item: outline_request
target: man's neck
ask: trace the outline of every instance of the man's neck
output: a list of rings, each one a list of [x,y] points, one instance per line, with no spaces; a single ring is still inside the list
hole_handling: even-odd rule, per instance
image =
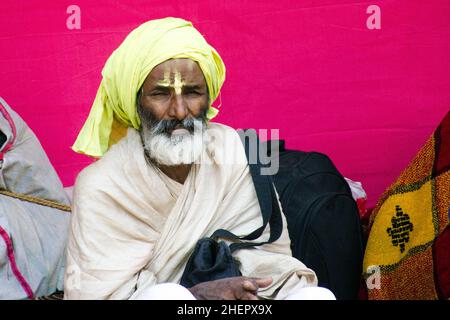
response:
[[[180,183],[180,184],[184,184],[189,174],[192,164],[186,164],[170,166],[160,164],[153,160],[146,151],[144,151],[144,155],[148,164],[153,165],[160,169],[163,173],[173,180],[174,180]]]
[[[180,183],[180,184],[184,184],[189,174],[192,165],[191,164],[187,164],[172,166],[167,166],[159,164],[155,165],[166,175],[173,180],[174,180]]]

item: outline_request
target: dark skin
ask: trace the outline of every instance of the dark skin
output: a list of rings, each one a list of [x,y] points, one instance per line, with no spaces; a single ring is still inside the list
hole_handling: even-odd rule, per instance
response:
[[[167,120],[175,119],[180,121],[188,117],[197,117],[208,108],[208,91],[205,79],[201,70],[197,63],[189,59],[172,59],[164,62],[155,67],[149,74],[143,84],[143,89],[140,101],[141,107],[147,108],[160,120],[164,119]],[[191,167],[190,163],[176,166],[168,166],[156,164],[162,172],[172,179],[183,184],[188,176]]]
[[[147,108],[160,120],[164,119],[168,120],[173,119],[182,120],[188,117],[198,117],[208,108],[209,100],[207,85],[202,72],[197,63],[189,59],[172,59],[160,64],[151,71],[144,82],[141,96],[139,101],[142,108]],[[243,277],[235,277],[201,283],[188,289],[198,300],[257,300],[257,290],[268,286],[273,282],[271,278],[262,279]],[[162,172],[170,178],[184,184],[192,165],[167,166],[156,164]]]
[[[272,282],[272,278],[267,278],[263,279],[259,278],[239,277],[234,277],[201,283],[188,289],[198,300],[259,300],[257,293],[258,289],[269,286]]]

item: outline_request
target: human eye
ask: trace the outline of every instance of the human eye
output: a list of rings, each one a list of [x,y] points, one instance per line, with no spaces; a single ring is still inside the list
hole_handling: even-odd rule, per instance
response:
[[[198,91],[193,89],[188,89],[190,90],[186,90],[184,93],[187,95],[195,96],[199,96],[203,94],[202,93]]]
[[[156,90],[152,92],[151,93],[150,95],[154,97],[164,97],[169,95],[169,93],[165,91]]]

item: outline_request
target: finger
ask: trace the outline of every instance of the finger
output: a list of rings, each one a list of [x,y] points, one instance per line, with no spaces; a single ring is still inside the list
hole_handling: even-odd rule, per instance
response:
[[[242,285],[242,286],[244,290],[254,292],[258,290],[257,280],[250,278],[245,280],[244,281]]]
[[[259,300],[256,294],[250,292],[246,292],[244,293],[243,293],[239,299],[240,300]]]
[[[268,278],[255,278],[256,284],[258,287],[259,288],[264,288],[269,286],[273,281],[274,280],[270,277]]]

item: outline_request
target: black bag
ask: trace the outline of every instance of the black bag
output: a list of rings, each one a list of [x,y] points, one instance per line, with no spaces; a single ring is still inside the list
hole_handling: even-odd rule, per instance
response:
[[[199,283],[209,281],[217,280],[241,275],[239,268],[232,256],[232,252],[240,249],[258,246],[275,241],[279,238],[282,232],[282,222],[281,211],[277,201],[274,187],[270,176],[260,174],[262,165],[257,160],[256,163],[249,163],[249,167],[260,206],[263,219],[263,225],[259,228],[248,235],[243,237],[239,237],[229,231],[222,229],[215,231],[212,236],[203,238],[198,241],[188,261],[182,276],[180,283],[184,287],[189,288]],[[242,242],[242,240],[254,240],[260,237],[265,229],[268,223],[270,224],[270,236],[268,241],[264,242]],[[230,239],[236,241],[229,246],[223,241],[217,242],[218,238]],[[244,145],[247,157],[249,160],[249,144],[247,140],[243,140]]]
[[[328,288],[333,292],[338,299],[356,299],[360,283],[364,250],[363,235],[357,206],[353,198],[348,184],[328,157],[322,153],[285,150],[284,141],[272,141],[267,145],[268,153],[275,152],[275,144],[279,144],[279,171],[273,178],[287,222],[293,256],[301,261],[308,267],[316,272],[320,286]]]
[[[182,277],[180,284],[187,288],[189,288],[199,283],[203,282],[216,280],[231,277],[241,276],[241,273],[233,258],[229,246],[223,241],[217,242],[214,236],[210,238],[203,238],[198,241],[194,250],[189,259]]]

